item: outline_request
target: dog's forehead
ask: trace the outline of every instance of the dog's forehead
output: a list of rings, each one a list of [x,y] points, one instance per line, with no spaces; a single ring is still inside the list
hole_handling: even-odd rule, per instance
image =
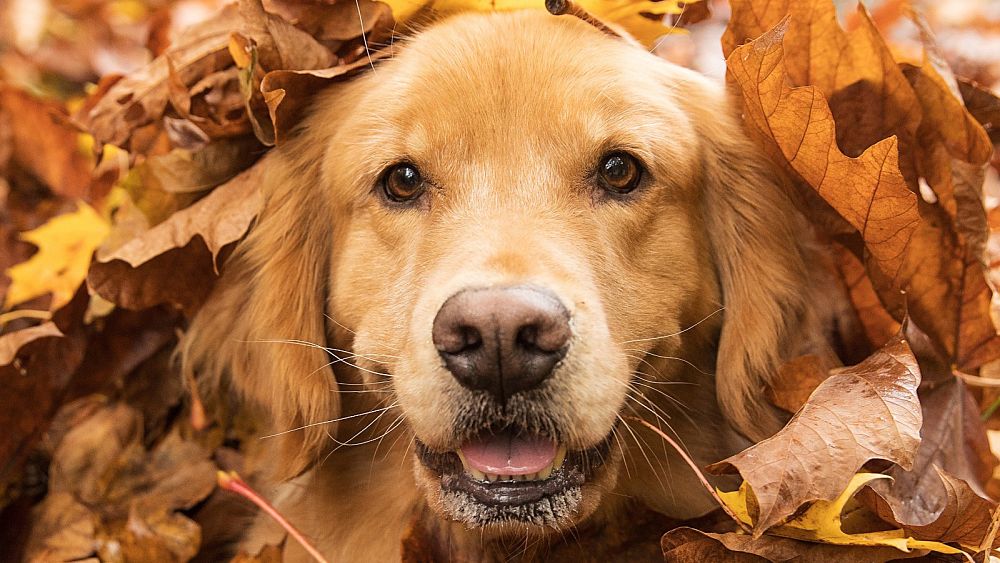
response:
[[[532,132],[549,137],[538,141],[551,142],[553,136],[584,142],[597,140],[630,114],[640,119],[655,105],[660,112],[665,94],[648,65],[657,62],[638,45],[610,36],[577,19],[567,16],[557,17],[538,10],[504,14],[477,14],[456,17],[434,26],[403,47],[398,57],[390,65],[385,90],[395,94],[383,108],[383,115],[398,126],[410,148],[437,147],[460,136],[467,145],[475,146],[486,140],[495,145],[507,132],[511,142],[531,142],[523,136]],[[542,127],[538,125],[555,123],[556,127]]]

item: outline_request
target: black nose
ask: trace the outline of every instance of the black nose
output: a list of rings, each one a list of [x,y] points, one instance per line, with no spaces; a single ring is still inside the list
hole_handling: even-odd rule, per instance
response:
[[[464,290],[450,297],[441,307],[434,320],[432,338],[447,368],[462,385],[471,389],[488,391],[501,403],[515,393],[537,387],[552,374],[555,366],[565,355],[571,332],[568,312],[558,298],[546,292],[524,286],[505,288]]]

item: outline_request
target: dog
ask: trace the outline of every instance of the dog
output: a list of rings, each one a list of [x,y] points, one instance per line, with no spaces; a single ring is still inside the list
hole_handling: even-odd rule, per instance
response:
[[[644,419],[676,438],[699,464],[717,461],[778,430],[786,419],[766,401],[763,390],[781,362],[823,342],[808,230],[774,167],[747,137],[723,85],[658,58],[636,43],[575,18],[532,11],[454,14],[395,44],[393,56],[365,75],[316,94],[309,113],[287,143],[275,149],[264,185],[265,204],[255,225],[227,263],[218,287],[186,332],[180,350],[183,368],[210,394],[234,397],[266,427],[253,449],[263,489],[276,505],[332,561],[395,560],[412,515],[427,509],[457,545],[477,545],[503,559],[502,546],[513,537],[536,543],[619,516],[637,504],[673,518],[693,518],[714,509],[711,499],[677,455],[637,420]],[[261,516],[247,530],[241,546],[253,551],[274,538],[274,525]],[[306,555],[289,544],[289,561]]]

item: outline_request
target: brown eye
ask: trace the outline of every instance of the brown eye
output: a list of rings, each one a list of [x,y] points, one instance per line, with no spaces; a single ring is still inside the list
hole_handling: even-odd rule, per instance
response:
[[[423,193],[424,182],[419,172],[414,165],[407,163],[402,163],[393,166],[387,170],[382,179],[382,189],[387,198],[395,202],[411,202]]]
[[[598,178],[603,188],[613,193],[624,194],[632,191],[637,187],[642,176],[642,170],[640,164],[629,154],[621,152],[616,152],[603,157],[598,170]]]

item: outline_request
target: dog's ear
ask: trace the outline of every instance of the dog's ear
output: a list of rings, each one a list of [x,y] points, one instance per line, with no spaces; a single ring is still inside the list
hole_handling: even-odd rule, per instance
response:
[[[237,247],[211,297],[194,319],[179,348],[182,370],[189,379],[193,376],[210,395],[225,387],[270,418],[266,433],[281,433],[271,439],[280,441],[282,467],[274,467],[275,478],[291,478],[309,467],[336,429],[336,423],[322,424],[339,416],[339,399],[329,357],[321,347],[327,346],[325,317],[332,220],[323,211],[325,202],[301,178],[319,178],[315,168],[322,158],[291,149],[267,156],[266,175],[262,188],[265,202],[251,233]],[[296,154],[294,161],[285,155]]]
[[[821,325],[810,296],[817,292],[813,269],[822,267],[811,258],[810,228],[789,197],[783,174],[746,135],[735,111],[720,88],[697,77],[683,94],[702,142],[703,175],[703,211],[725,306],[716,365],[716,385],[719,402],[724,414],[737,429],[756,442],[781,428],[785,417],[766,400],[765,389],[783,360],[824,345]]]

